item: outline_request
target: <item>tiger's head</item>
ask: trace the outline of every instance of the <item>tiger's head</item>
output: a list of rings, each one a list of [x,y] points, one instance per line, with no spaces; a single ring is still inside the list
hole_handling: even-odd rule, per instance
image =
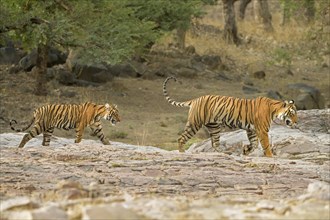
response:
[[[293,100],[289,100],[291,101],[284,101],[283,107],[280,109],[277,115],[277,119],[278,118],[284,122],[288,127],[295,128],[298,120],[297,113],[297,109],[295,105]]]
[[[111,122],[112,125],[116,125],[117,122],[120,122],[120,118],[118,108],[117,110],[117,105],[110,105],[107,103],[106,102],[105,106],[107,114],[104,115],[104,119],[105,119]]]

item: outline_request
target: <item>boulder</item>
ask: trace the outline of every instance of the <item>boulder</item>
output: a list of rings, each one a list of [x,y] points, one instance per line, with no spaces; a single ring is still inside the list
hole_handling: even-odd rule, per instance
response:
[[[145,71],[144,67],[140,63],[136,62],[132,63],[134,64],[124,63],[112,65],[107,67],[109,72],[114,76],[129,77],[138,77],[142,76]]]
[[[28,197],[24,196],[21,197],[17,197],[10,199],[2,201],[1,200],[0,207],[0,212],[1,212],[12,209],[16,208],[20,208],[24,207],[35,208],[39,206]]]
[[[50,73],[55,74],[57,75],[55,76],[54,76],[60,84],[68,86],[75,85],[77,80],[74,74],[64,69],[59,69],[56,71],[49,71]]]
[[[330,115],[330,109],[312,109],[314,110],[302,111],[298,111],[298,117],[299,129],[305,133],[324,133],[329,134],[330,132],[330,119],[329,121]]]
[[[190,45],[184,48],[184,53],[188,55],[192,55],[196,53],[196,50],[194,46]]]
[[[282,100],[283,98],[283,97],[278,91],[270,90],[269,90],[266,95],[268,97],[272,99],[278,100]]]
[[[52,68],[48,68],[47,72],[48,74],[48,78],[51,79],[56,79],[60,84],[68,86],[75,86],[73,85],[80,86],[86,86],[84,87],[91,86],[98,86],[101,84],[99,83],[85,80],[81,79],[77,79],[76,75],[73,73],[65,69],[60,68],[56,69]]]
[[[50,67],[55,66],[53,65],[63,64],[66,62],[67,54],[61,51],[54,48],[50,48],[48,52],[48,57],[47,66]],[[21,59],[20,60],[18,64],[20,68],[26,71],[31,71],[34,66],[36,65],[37,57],[37,50],[35,49],[30,53],[25,56]]]
[[[77,63],[76,63],[73,68],[73,72],[77,79],[83,80],[91,82],[100,83],[104,83],[113,79],[113,75],[109,72],[106,66],[102,64],[96,64],[88,65]]]
[[[321,109],[325,107],[325,103],[324,98],[318,89],[312,86],[302,83],[296,83],[294,84],[289,84],[288,87],[287,95],[288,99],[292,99],[295,100],[296,105],[299,110],[316,109]]]
[[[182,67],[182,68],[177,69],[173,68],[171,71],[172,73],[176,73],[174,74],[180,76],[178,77],[192,78],[196,77],[198,73],[196,70],[189,68]]]
[[[82,212],[82,220],[106,219],[112,220],[121,219],[148,219],[131,210],[126,208],[120,204],[115,204],[113,205],[94,205],[83,207]]]
[[[58,205],[52,205],[50,206],[42,207],[38,209],[34,210],[28,210],[12,212],[7,216],[9,220],[23,219],[26,220],[35,220],[54,219],[67,219],[68,217],[65,211],[57,206]]]
[[[253,73],[253,77],[257,79],[265,79],[266,75],[265,71],[261,70],[262,71],[257,71]]]
[[[17,64],[21,57],[17,50],[13,47],[1,47],[0,50],[0,64]]]
[[[323,200],[328,201],[330,201],[330,189],[329,184],[319,181],[317,181],[309,184],[307,189],[307,193],[299,197],[299,199],[301,199],[305,200],[309,198],[314,198]]]
[[[47,66],[50,67],[60,64],[64,64],[66,61],[67,57],[67,53],[66,53],[54,48],[50,48],[49,52],[48,53],[48,59]]]
[[[201,62],[207,66],[207,68],[212,69],[216,69],[221,63],[221,59],[219,55],[202,55],[201,58]]]
[[[247,85],[243,85],[242,88],[242,89],[245,94],[249,94],[260,93],[260,90],[252,86]]]
[[[203,71],[204,69],[204,65],[201,60],[201,56],[197,54],[196,54],[191,57],[189,62],[190,62],[189,68],[190,67],[196,69],[198,71]]]
[[[42,219],[66,219],[68,218],[65,210],[61,209],[59,206],[55,205],[49,205],[51,206],[46,206],[32,211],[32,219],[37,219],[35,220]]]
[[[215,79],[223,81],[232,81],[235,79],[230,75],[229,77],[226,73],[222,72],[217,72],[215,78]]]

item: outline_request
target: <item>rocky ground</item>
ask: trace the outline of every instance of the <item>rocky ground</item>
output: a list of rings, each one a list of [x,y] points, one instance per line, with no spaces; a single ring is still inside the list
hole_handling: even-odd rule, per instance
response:
[[[24,149],[15,148],[24,134],[0,133],[1,157],[0,193],[1,199],[0,211],[2,219],[49,219],[50,217],[60,219],[102,219],[106,217],[112,219],[330,219],[330,164],[329,109],[321,110],[299,111],[301,122],[298,129],[289,129],[279,125],[273,125],[271,131],[272,143],[277,149],[277,156],[270,158],[263,157],[260,150],[249,156],[240,156],[240,146],[247,140],[244,133],[237,131],[227,133],[222,136],[222,152],[206,152],[208,144],[193,145],[186,153],[165,150],[149,146],[138,146],[114,142],[109,146],[104,146],[97,141],[84,139],[81,144],[73,144],[73,139],[54,137],[50,147],[41,147],[41,137],[31,140]]]

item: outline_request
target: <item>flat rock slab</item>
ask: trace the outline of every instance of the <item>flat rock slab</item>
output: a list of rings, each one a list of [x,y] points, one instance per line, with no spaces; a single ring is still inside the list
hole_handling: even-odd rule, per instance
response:
[[[90,141],[78,144],[44,147],[38,142],[37,146],[28,146],[22,149],[15,147],[23,134],[15,134],[16,142],[11,140],[8,134],[0,134],[1,143],[9,143],[1,147],[0,164],[1,168],[0,179],[1,186],[0,190],[1,200],[5,202],[18,196],[27,196],[42,207],[37,210],[26,206],[26,216],[33,216],[41,210],[47,210],[47,202],[64,203],[60,207],[69,206],[70,201],[88,200],[87,207],[78,202],[81,207],[78,215],[88,219],[97,218],[96,213],[92,211],[90,207],[95,199],[100,200],[103,205],[95,208],[109,212],[103,206],[108,204],[105,198],[120,196],[121,203],[125,208],[130,207],[130,215],[148,219],[181,218],[223,218],[236,219],[242,217],[257,218],[264,218],[285,217],[289,211],[304,205],[307,200],[299,200],[299,196],[305,194],[310,183],[320,182],[328,187],[330,182],[329,161],[323,161],[322,164],[311,161],[293,160],[280,158],[246,157],[217,153],[179,153],[175,151],[170,152],[151,147],[128,146],[118,143],[107,146],[102,145],[96,141]],[[308,206],[314,204],[318,209],[321,217],[326,216],[329,200],[325,199],[308,200]],[[58,208],[48,208],[61,215],[74,215],[68,211],[64,213]],[[15,208],[3,211],[8,218],[15,213]],[[290,202],[291,200],[301,201],[293,206]],[[121,212],[112,216],[122,216]],[[264,204],[255,202],[264,200]],[[295,215],[301,211],[291,212]],[[84,217],[84,215],[92,215],[92,217]]]
[[[41,146],[42,136],[32,139],[22,150],[17,147],[24,133],[0,134],[0,219],[49,219],[54,217],[68,219],[103,219],[106,215],[110,219],[122,218],[133,219],[330,219],[330,204],[329,117],[329,110],[313,110],[300,112],[300,128],[294,130],[276,125],[271,129],[272,144],[277,148],[278,155],[273,158],[266,158],[256,152],[249,156],[242,156],[239,152],[242,143],[247,140],[241,131],[228,132],[222,136],[222,145],[225,149],[224,152],[206,152],[209,148],[208,141],[192,147],[188,152],[168,151],[150,146],[137,146],[115,142],[106,146],[97,141],[85,140],[75,145],[73,139],[54,137],[49,147]]]

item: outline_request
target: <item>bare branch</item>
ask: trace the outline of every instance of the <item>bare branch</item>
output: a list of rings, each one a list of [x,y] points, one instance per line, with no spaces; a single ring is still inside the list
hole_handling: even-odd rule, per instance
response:
[[[62,0],[55,0],[56,3],[60,5],[63,9],[67,11],[71,11],[70,7],[65,4]]]
[[[0,28],[0,34],[3,33],[5,33],[14,30],[19,30],[23,29],[27,26],[32,24],[36,24],[39,25],[43,23],[50,24],[50,22],[44,19],[39,18],[35,17],[36,18],[31,18],[24,23],[23,24],[15,25],[8,25]]]
[[[43,23],[50,24],[50,22],[44,19],[38,18],[34,17],[36,18],[30,18],[31,23],[34,24],[42,24]]]

